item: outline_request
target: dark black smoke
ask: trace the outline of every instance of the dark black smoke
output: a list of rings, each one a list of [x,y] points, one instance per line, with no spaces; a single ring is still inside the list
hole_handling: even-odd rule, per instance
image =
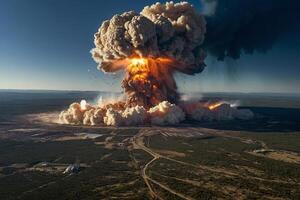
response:
[[[208,53],[214,56],[219,60],[224,60],[227,56],[238,60],[242,53],[251,54],[254,52],[264,53],[272,48],[274,44],[280,37],[280,36],[296,26],[299,26],[300,16],[300,1],[296,0],[202,0],[205,5],[216,5],[214,12],[210,15],[206,16],[207,24],[207,29],[206,38],[204,43],[204,47]],[[210,2],[216,2],[213,4]]]

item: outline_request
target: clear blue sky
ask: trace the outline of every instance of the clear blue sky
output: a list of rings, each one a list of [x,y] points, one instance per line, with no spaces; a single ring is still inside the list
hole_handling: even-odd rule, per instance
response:
[[[96,69],[96,64],[92,59],[89,52],[93,45],[93,35],[104,20],[109,19],[115,14],[130,10],[140,11],[145,6],[153,3],[158,0],[112,0],[106,1],[100,0],[0,0],[0,89],[26,89],[91,90],[119,91],[121,75],[112,76],[104,74]],[[180,91],[190,91],[194,92],[209,91],[269,92],[287,92],[300,93],[300,52],[300,41],[298,33],[291,31],[279,40],[272,50],[265,54],[257,54],[244,56],[237,61],[218,62],[208,56],[206,69],[202,74],[192,77],[180,75],[176,75]],[[201,9],[200,0],[188,1],[195,5],[197,9]]]

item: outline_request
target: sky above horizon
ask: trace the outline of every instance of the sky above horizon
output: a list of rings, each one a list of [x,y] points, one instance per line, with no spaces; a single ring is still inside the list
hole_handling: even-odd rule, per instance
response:
[[[91,0],[87,1],[79,0],[28,0],[24,1],[16,0],[0,0],[0,89],[38,89],[73,90],[121,91],[121,84],[122,74],[109,75],[97,70],[97,65],[93,60],[89,51],[94,47],[93,36],[103,21],[110,18],[115,14],[131,10],[139,12],[144,6],[157,2],[157,0],[126,0],[122,1],[114,0],[107,1],[101,0]],[[219,62],[211,56],[207,57],[206,62],[207,66],[203,73],[193,76],[175,74],[180,92],[222,92],[226,91],[243,92],[267,92],[300,93],[300,66],[300,48],[299,27],[296,27],[280,37],[271,50],[264,54],[255,53],[251,55],[244,55],[238,60],[227,59],[223,62]],[[200,0],[190,0],[197,10],[201,10]]]

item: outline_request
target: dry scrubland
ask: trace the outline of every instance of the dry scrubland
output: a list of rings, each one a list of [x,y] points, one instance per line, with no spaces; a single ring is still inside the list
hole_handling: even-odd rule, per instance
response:
[[[39,123],[33,120],[34,113],[40,113],[58,111],[67,106],[70,102],[77,101],[83,98],[94,99],[97,94],[91,93],[25,93],[19,94],[13,92],[0,94],[0,110],[4,111],[0,114],[0,199],[156,199],[262,199],[300,199],[300,166],[299,162],[300,146],[300,122],[298,109],[293,109],[254,107],[255,103],[264,100],[271,106],[287,100],[281,100],[259,97],[247,103],[255,114],[255,119],[248,121],[200,122],[185,121],[178,127],[131,127],[115,128],[75,126]],[[62,172],[71,164],[76,164],[80,166],[79,173],[70,174]],[[297,101],[293,98],[284,105],[292,105]],[[215,94],[223,99],[236,98],[231,96],[225,97],[220,94]]]
[[[255,199],[263,196],[268,199],[280,198],[285,199],[300,199],[300,161],[299,132],[281,133],[258,133],[242,131],[222,131],[215,129],[193,127],[161,128],[97,128],[50,125],[46,127],[37,126],[33,129],[28,129],[23,126],[16,129],[7,124],[6,126],[1,126],[0,155],[0,199],[115,199],[214,199],[218,198],[225,199]],[[81,167],[79,173],[73,174],[62,174],[68,164],[78,163]]]

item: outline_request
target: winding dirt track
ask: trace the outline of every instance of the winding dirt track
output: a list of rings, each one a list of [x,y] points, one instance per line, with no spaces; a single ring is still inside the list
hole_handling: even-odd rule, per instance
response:
[[[142,176],[149,190],[151,197],[155,199],[162,199],[153,189],[150,183],[151,182],[157,185],[163,189],[183,199],[188,200],[192,200],[194,199],[183,194],[177,192],[173,190],[161,183],[153,179],[147,175],[147,170],[150,165],[155,161],[158,159],[162,158],[174,161],[174,160],[167,157],[159,154],[153,151],[149,148],[144,145],[143,139],[143,135],[142,133],[134,137],[132,141],[134,145],[135,145],[146,152],[153,156],[153,159],[151,160],[143,167],[142,172]],[[186,163],[182,162],[185,164],[188,164]]]
[[[184,194],[180,193],[157,181],[148,176],[147,173],[149,166],[159,159],[164,159],[183,165],[188,166],[215,173],[220,173],[225,174],[229,176],[241,178],[244,178],[235,172],[222,169],[209,167],[201,165],[188,163],[172,158],[162,155],[147,147],[144,143],[144,137],[148,135],[149,130],[140,130],[140,133],[132,138],[132,144],[139,149],[143,150],[149,154],[153,157],[142,169],[141,174],[152,198],[155,199],[164,199],[158,195],[160,194],[156,192],[151,185],[151,183],[156,185],[174,195],[182,199],[188,200],[192,200],[194,199]],[[216,135],[233,139],[237,139],[244,143],[245,139],[240,137],[228,135],[223,133],[218,133],[209,131],[208,134]],[[272,182],[278,182],[282,183],[282,180],[276,180],[268,179],[268,180],[257,177],[248,177],[254,180]],[[259,143],[262,148],[268,149],[267,145],[263,141],[255,140],[254,142]],[[161,131],[160,134],[164,134]]]

